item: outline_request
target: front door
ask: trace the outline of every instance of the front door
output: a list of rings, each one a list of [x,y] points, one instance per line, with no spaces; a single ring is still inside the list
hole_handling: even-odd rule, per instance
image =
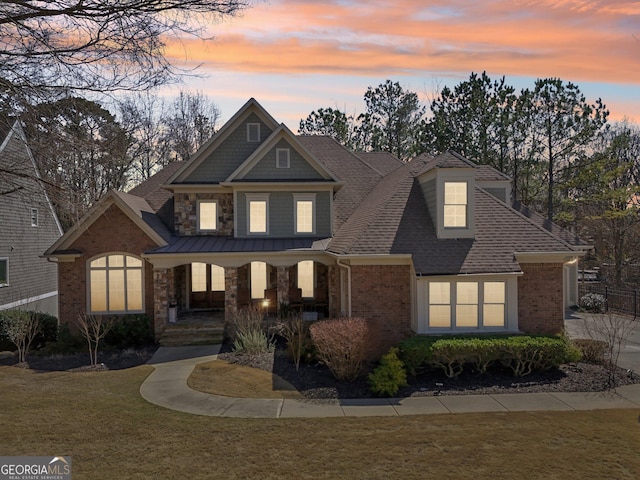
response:
[[[216,265],[195,262],[191,264],[191,282],[190,307],[194,309],[224,309],[225,285],[224,268]]]

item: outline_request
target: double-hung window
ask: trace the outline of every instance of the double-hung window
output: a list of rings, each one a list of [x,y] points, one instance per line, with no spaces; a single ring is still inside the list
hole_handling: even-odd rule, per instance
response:
[[[247,202],[247,230],[248,234],[268,234],[269,230],[269,223],[268,219],[269,213],[269,194],[246,194]]]
[[[296,234],[315,234],[315,205],[316,193],[312,194],[294,194],[294,230]]]
[[[444,228],[467,228],[467,207],[468,203],[467,192],[467,182],[444,182]]]
[[[89,262],[89,309],[91,313],[122,313],[143,312],[143,265],[142,260],[136,257],[124,254],[109,254],[94,259]]]

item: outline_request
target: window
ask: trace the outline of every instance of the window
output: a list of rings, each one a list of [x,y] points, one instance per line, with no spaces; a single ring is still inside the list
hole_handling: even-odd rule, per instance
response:
[[[302,297],[306,298],[310,298],[314,297],[314,289],[315,285],[314,272],[314,261],[302,261],[297,264],[297,284],[298,288],[302,290]]]
[[[251,299],[263,299],[265,295],[265,291],[267,287],[267,264],[263,262],[251,262],[250,266],[251,286]]]
[[[191,264],[191,293],[213,291],[225,291],[225,277],[224,268],[217,265],[211,265],[204,263],[195,262]]]
[[[294,229],[296,234],[311,234],[315,233],[315,194],[294,194]]]
[[[120,313],[143,312],[143,269],[142,260],[132,256],[120,254],[110,254],[92,260],[89,264],[89,310],[93,313]]]
[[[450,227],[467,228],[467,182],[444,182],[444,227]]]
[[[502,281],[470,282],[465,281],[458,282],[428,282],[428,313],[429,317],[428,324],[429,328],[460,329],[475,329],[487,327],[505,328],[506,324],[505,312],[506,296],[506,283]]]
[[[37,227],[38,225],[38,209],[36,208],[32,208],[30,209],[31,219],[31,226],[33,227]]]
[[[207,200],[202,200],[197,202],[198,231],[213,231],[217,230],[217,201]]]
[[[288,148],[284,149],[279,147],[276,151],[276,168],[281,168],[286,169],[290,168],[290,151]]]
[[[264,234],[268,233],[268,194],[247,194],[248,230],[248,234],[258,234],[262,233]]]
[[[247,142],[254,143],[260,142],[260,124],[258,123],[247,123]]]
[[[9,262],[8,258],[0,258],[0,287],[4,287],[9,285]]]

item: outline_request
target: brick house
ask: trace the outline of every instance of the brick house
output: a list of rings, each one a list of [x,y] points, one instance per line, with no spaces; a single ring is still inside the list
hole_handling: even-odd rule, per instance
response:
[[[52,205],[41,181],[36,164],[26,140],[21,124],[15,118],[3,117],[0,122],[0,310],[15,308],[44,312],[56,316],[58,312],[58,293],[56,265],[41,257],[43,251],[55,241],[62,236],[62,229]]]
[[[156,338],[162,334],[177,310],[177,322],[193,311],[223,311],[227,319],[242,307],[256,302],[273,313],[286,306],[299,308],[320,316],[362,316],[376,323],[383,349],[411,333],[506,332],[556,333],[562,330],[566,292],[565,269],[574,269],[581,249],[510,206],[510,180],[490,167],[478,166],[451,151],[435,157],[421,155],[405,164],[387,153],[352,153],[327,136],[295,136],[285,125],[279,124],[252,98],[187,162],[171,164],[128,193],[112,191],[45,254],[58,261],[61,322],[83,311],[99,314],[146,313],[153,321]]]

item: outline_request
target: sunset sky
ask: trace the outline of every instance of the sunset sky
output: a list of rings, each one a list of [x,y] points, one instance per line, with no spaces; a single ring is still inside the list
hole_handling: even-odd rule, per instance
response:
[[[363,95],[369,85],[374,87],[389,79],[399,82],[404,88],[417,92],[426,104],[442,86],[453,86],[469,77],[469,73],[486,71],[492,79],[506,75],[507,82],[517,88],[532,87],[536,78],[557,77],[577,84],[591,103],[600,96],[611,112],[610,120],[619,120],[626,116],[640,123],[640,1],[604,0],[396,0],[392,1],[306,0],[252,0],[252,6],[239,16],[211,26],[212,41],[189,39],[169,44],[168,53],[173,62],[188,66],[203,64],[199,71],[207,78],[190,78],[182,88],[197,89],[208,95],[219,106],[224,122],[251,97],[255,97],[274,117],[296,131],[300,119],[319,107],[336,107],[349,114],[364,111]]]

